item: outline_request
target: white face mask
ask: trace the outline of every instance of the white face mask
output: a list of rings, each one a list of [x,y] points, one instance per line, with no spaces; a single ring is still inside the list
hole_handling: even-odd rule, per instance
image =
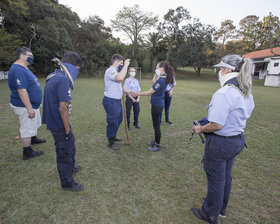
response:
[[[136,73],[137,72],[130,72],[130,76],[133,77],[135,77]]]
[[[220,70],[218,76],[219,74],[219,81],[222,88],[225,83],[226,81],[226,75],[222,75],[221,72]]]
[[[160,76],[160,72],[157,68],[155,71],[155,72],[157,76]]]

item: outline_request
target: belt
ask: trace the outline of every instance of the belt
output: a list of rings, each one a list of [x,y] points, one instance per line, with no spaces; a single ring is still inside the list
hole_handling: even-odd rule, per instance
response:
[[[231,136],[224,136],[213,133],[208,133],[219,137],[228,138],[232,138],[239,137],[243,134],[242,133],[237,135]]]

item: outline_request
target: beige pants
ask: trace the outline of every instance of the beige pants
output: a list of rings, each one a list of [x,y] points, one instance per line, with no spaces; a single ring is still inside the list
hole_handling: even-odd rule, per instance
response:
[[[11,104],[10,105],[12,109],[13,107],[14,112],[18,117],[19,115],[20,130],[21,138],[27,138],[32,137],[37,135],[37,129],[41,126],[41,122],[40,109],[34,109],[35,111],[35,117],[31,119],[29,118],[28,117],[28,113],[26,108],[24,107],[17,107]]]

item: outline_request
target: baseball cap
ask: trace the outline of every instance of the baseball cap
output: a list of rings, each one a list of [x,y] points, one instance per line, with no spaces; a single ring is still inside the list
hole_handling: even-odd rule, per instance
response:
[[[239,71],[243,63],[243,60],[241,56],[236,54],[230,54],[232,55],[227,55],[223,57],[219,63],[213,66],[214,67],[223,67],[228,68],[234,71]]]

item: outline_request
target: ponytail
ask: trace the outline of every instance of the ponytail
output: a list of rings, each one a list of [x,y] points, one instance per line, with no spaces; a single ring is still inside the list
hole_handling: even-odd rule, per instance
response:
[[[166,79],[166,83],[169,84],[173,85],[174,81],[174,77],[175,75],[173,67],[171,66],[169,62],[165,61],[161,61],[160,63],[159,61],[159,67],[163,67],[167,76]]]
[[[245,57],[244,62],[237,77],[238,81],[239,84],[241,89],[245,94],[246,95],[251,92],[252,86],[252,78],[253,64],[251,59],[246,58]]]

